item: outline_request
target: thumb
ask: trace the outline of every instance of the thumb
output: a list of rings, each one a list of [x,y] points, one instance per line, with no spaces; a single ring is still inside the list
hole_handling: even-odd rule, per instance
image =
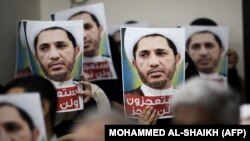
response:
[[[86,91],[81,90],[83,91],[77,91],[76,93],[81,96],[83,97],[83,102],[86,103],[90,101],[92,97],[91,93],[90,93],[85,90]]]

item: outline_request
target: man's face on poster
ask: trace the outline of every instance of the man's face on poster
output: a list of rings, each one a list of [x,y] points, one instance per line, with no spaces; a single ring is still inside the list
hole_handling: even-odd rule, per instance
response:
[[[28,125],[27,121],[24,120],[19,113],[17,109],[11,106],[1,106],[0,109],[0,140],[3,141],[36,141],[38,137],[39,133],[37,129],[30,129],[30,127]]]
[[[101,26],[99,28],[97,25],[93,19],[92,19],[91,15],[87,13],[82,13],[84,14],[81,14],[71,17],[70,20],[83,20],[84,22],[84,56],[87,57],[93,57],[99,55],[99,48],[101,37],[102,30],[103,30]]]
[[[36,56],[40,63],[40,65],[43,71],[47,77],[55,81],[59,81],[61,82],[69,80],[72,78],[71,73],[76,59],[79,52],[79,47],[74,47],[71,40],[69,38],[64,30],[60,29],[53,29],[51,30],[46,30],[41,32],[38,36],[38,41],[36,47]]]
[[[139,75],[144,84],[148,85],[150,87],[157,89],[164,89],[168,88],[172,86],[172,82],[171,81],[174,75],[175,69],[176,69],[176,65],[179,61],[180,59],[180,55],[178,54],[175,56],[167,41],[165,37],[159,36],[147,36],[149,37],[144,37],[138,42],[138,46],[136,51],[135,52],[135,59],[133,62],[134,65],[137,69]]]
[[[200,33],[194,34],[191,38],[190,42],[188,46],[188,53],[191,58],[195,64],[197,68],[200,72],[208,74],[217,72],[216,71],[220,60],[221,55],[224,50],[224,48],[219,46],[218,42],[215,39],[214,35],[206,32],[207,33]]]

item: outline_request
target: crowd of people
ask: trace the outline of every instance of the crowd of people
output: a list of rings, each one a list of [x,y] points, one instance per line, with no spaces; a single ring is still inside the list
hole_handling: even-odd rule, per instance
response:
[[[16,78],[0,88],[1,96],[16,95],[20,95],[24,93],[35,94],[32,92],[38,92],[40,99],[46,131],[46,136],[48,141],[104,141],[104,125],[111,124],[161,125],[180,124],[192,125],[195,124],[250,124],[250,109],[249,105],[245,103],[244,90],[244,84],[237,72],[236,65],[239,57],[235,51],[230,48],[226,54],[228,58],[228,73],[227,77],[217,72],[218,66],[221,56],[226,51],[219,36],[211,32],[206,30],[195,33],[187,39],[186,46],[186,51],[182,57],[175,43],[164,32],[146,31],[142,34],[140,29],[137,34],[134,30],[129,35],[131,29],[127,29],[124,38],[123,43],[121,46],[121,37],[117,37],[119,30],[112,35],[108,35],[111,56],[103,56],[99,51],[103,28],[99,20],[94,14],[84,11],[79,11],[68,18],[68,23],[83,19],[84,23],[78,21],[83,30],[80,37],[76,37],[78,29],[74,30],[68,25],[54,24],[52,21],[45,26],[41,26],[36,32],[29,31],[26,36],[33,36],[27,39],[37,60],[45,76],[33,74]],[[21,108],[11,104],[0,102],[0,140],[9,141],[14,140],[37,141],[38,132],[32,118]],[[124,109],[126,102],[124,101],[125,95],[140,96],[169,96],[171,93],[172,99],[170,104],[172,116],[165,118],[160,118],[160,113],[154,106],[150,105],[144,107],[141,111],[136,119],[127,117]],[[85,74],[88,70],[82,69],[81,80],[74,80],[72,74],[73,69],[81,50],[81,45],[84,50],[83,54],[83,63],[107,63],[109,71],[113,79],[98,79],[94,81],[90,81],[90,76]],[[129,47],[125,51],[131,64],[136,70],[143,84],[135,89],[124,92],[121,62],[121,51],[123,45]],[[62,96],[58,94],[58,89],[62,90],[66,86],[76,86],[75,94],[83,99],[70,104],[77,107],[82,104],[85,108],[63,112],[58,112],[58,105]],[[185,84],[177,89],[175,87],[172,80],[177,69],[179,62],[185,57]],[[200,18],[191,22],[191,26],[219,26],[213,20],[206,18]],[[31,27],[27,21],[27,29],[32,30]],[[134,42],[129,41],[132,37],[137,38]],[[208,76],[214,80],[207,80]]]

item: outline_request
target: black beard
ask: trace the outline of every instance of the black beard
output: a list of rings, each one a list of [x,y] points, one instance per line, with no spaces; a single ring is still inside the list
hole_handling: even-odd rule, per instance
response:
[[[49,74],[45,67],[42,65],[40,65],[46,77],[54,81],[62,82],[67,80],[66,79],[66,78],[68,74],[68,72],[63,72],[59,74]],[[70,67],[69,65],[67,69],[70,73],[73,69],[73,64],[70,65]]]
[[[62,73],[53,75],[51,75],[47,74],[46,76],[50,79],[52,80],[61,82],[65,81],[67,80],[65,80],[67,76],[67,72]]]
[[[164,87],[167,83],[169,81],[165,80],[150,82],[148,82],[146,77],[140,72],[138,72],[141,79],[144,84],[152,88],[159,89],[165,88]]]
[[[175,72],[175,65],[176,67],[175,63],[172,67],[172,68],[169,72],[167,76],[168,80],[167,79],[163,80],[153,81],[155,82],[149,82],[147,81],[147,77],[137,68],[138,73],[143,83],[148,86],[152,88],[159,89],[163,89],[166,85],[167,83],[171,83],[173,77]]]
[[[149,82],[144,83],[150,87],[157,89],[161,89],[167,84],[167,80],[162,80],[164,81]]]

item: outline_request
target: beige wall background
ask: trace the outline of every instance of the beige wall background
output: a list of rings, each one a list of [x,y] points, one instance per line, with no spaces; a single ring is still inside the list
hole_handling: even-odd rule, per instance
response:
[[[216,21],[218,25],[229,26],[229,47],[235,49],[239,56],[239,61],[237,66],[240,76],[244,77],[243,35],[242,10],[242,0],[86,0],[82,5],[71,4],[70,0],[41,0],[41,16],[43,20],[47,19],[50,20],[49,14],[58,11],[74,7],[101,2],[104,3],[107,22],[108,25],[115,25],[123,23],[128,20],[136,20],[148,23],[150,27],[175,27],[179,25],[187,25],[193,20],[198,17],[208,17]],[[77,0],[80,1],[85,1],[83,0]]]
[[[0,20],[1,18],[0,27],[0,45],[1,43],[0,50],[1,48],[0,55],[0,64],[1,68],[0,73],[0,84],[3,85],[7,83],[9,81],[14,78],[15,64],[16,60],[16,43],[17,29],[18,21],[24,19],[30,19],[39,20],[41,15],[40,10],[41,6],[40,5],[40,0],[1,0],[0,3]]]
[[[229,26],[229,33],[230,47],[235,49],[240,57],[237,66],[240,75],[244,78],[243,42],[242,13],[242,0],[86,0],[85,4],[89,4],[103,2],[105,6],[105,10],[107,22],[108,25],[115,25],[123,23],[128,20],[136,20],[146,22],[148,23],[150,27],[175,27],[179,25],[188,25],[193,20],[198,17],[207,17],[215,20],[220,25],[225,25]],[[82,6],[82,5],[71,4],[71,0],[1,0],[0,4],[1,18],[1,23],[0,41],[1,45],[0,60],[1,69],[0,80],[0,84],[4,84],[12,79],[14,75],[15,61],[17,21],[21,19],[39,20],[37,19],[46,20],[50,20],[50,14],[55,12],[73,7]],[[83,1],[85,0],[75,0],[78,1]]]

